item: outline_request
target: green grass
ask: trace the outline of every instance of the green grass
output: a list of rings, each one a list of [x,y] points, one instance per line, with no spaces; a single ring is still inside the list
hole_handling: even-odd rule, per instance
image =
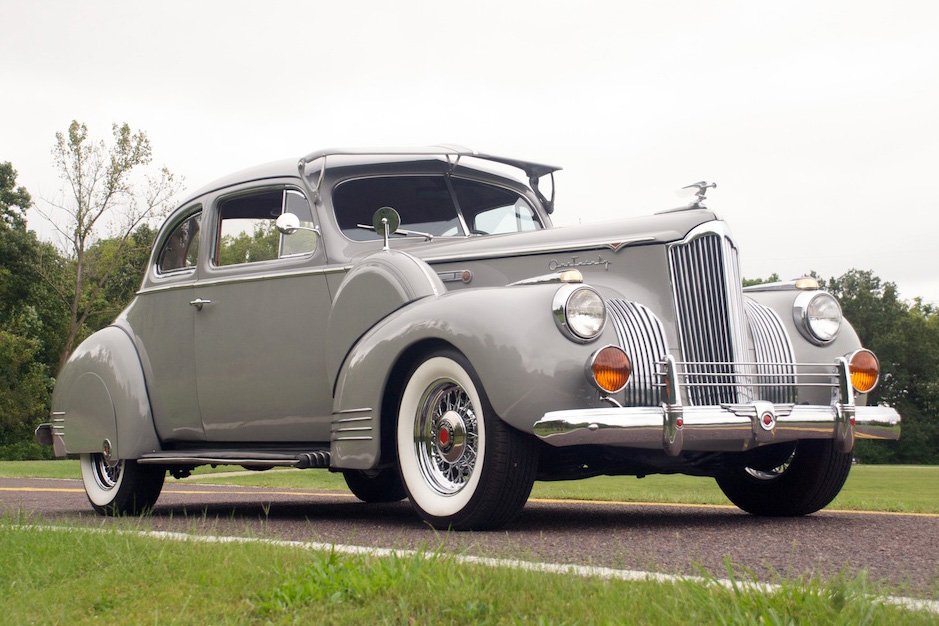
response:
[[[381,558],[343,555],[263,544],[216,544],[162,540],[117,532],[54,531],[12,527],[16,520],[0,520],[0,586],[6,623],[298,624],[303,623],[412,624],[499,624],[540,623],[563,624],[627,623],[634,624],[762,623],[861,624],[935,624],[936,615],[883,605],[873,597],[881,593],[863,577],[807,578],[783,581],[780,589],[766,594],[741,585],[729,588],[695,582],[631,582],[470,565],[443,554],[423,554]]]
[[[828,508],[835,509],[862,510],[939,514],[939,466],[895,466],[860,465],[853,467],[843,490]],[[532,493],[532,498],[729,505],[713,479],[678,475],[655,475],[640,479],[628,476],[618,477],[602,476],[583,480],[558,482],[537,482]],[[241,485],[285,489],[291,488],[310,489],[347,490],[341,474],[317,470],[286,470],[250,473],[242,476],[212,477],[213,473],[240,471],[239,466],[220,466],[216,468],[201,467],[194,473],[200,483]],[[0,476],[63,478],[79,478],[78,461],[68,460],[51,461],[18,461],[0,462]]]

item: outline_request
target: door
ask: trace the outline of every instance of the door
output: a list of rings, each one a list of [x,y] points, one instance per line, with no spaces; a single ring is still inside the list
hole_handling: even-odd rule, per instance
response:
[[[305,229],[291,235],[279,235],[273,221],[284,211],[298,214],[303,227],[313,229],[312,209],[304,196],[296,189],[270,186],[245,190],[217,199],[212,236],[215,249],[193,294],[203,302],[195,321],[195,360],[199,402],[206,439],[219,442],[328,442],[332,404],[325,363],[325,325],[330,311],[330,299],[325,277],[325,256],[317,233]]]

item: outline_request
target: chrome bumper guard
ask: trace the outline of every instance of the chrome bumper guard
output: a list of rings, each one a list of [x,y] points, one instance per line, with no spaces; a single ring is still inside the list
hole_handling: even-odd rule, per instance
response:
[[[901,418],[894,408],[883,406],[856,406],[846,358],[839,358],[831,368],[830,385],[832,392],[832,405],[807,405],[761,401],[700,406],[684,406],[681,401],[679,363],[668,357],[663,371],[666,402],[657,407],[622,407],[579,409],[548,412],[534,424],[534,434],[554,446],[597,445],[661,449],[673,457],[684,451],[744,451],[758,446],[804,439],[834,439],[844,452],[851,452],[856,438],[894,440],[899,437]]]

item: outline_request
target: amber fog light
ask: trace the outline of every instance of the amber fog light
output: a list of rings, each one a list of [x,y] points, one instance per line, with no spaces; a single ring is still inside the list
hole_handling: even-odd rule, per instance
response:
[[[617,393],[625,387],[631,374],[631,363],[629,357],[621,348],[614,346],[606,346],[593,353],[586,363],[586,376],[601,392],[609,394]]]
[[[879,362],[876,356],[870,351],[865,349],[861,349],[852,354],[849,361],[849,368],[852,384],[855,390],[860,393],[865,393],[870,391],[876,386],[879,379]]]

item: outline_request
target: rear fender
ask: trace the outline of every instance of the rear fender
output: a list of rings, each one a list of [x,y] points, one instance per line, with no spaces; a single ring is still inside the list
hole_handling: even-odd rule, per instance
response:
[[[97,332],[87,339],[74,351],[58,377],[52,400],[53,422],[53,436],[63,443],[65,452],[71,454],[102,452],[106,441],[110,442],[112,457],[122,459],[134,459],[145,453],[158,451],[161,447],[153,425],[153,419],[139,356],[129,336],[120,328],[112,326]],[[56,446],[57,453],[62,450],[62,446]]]

